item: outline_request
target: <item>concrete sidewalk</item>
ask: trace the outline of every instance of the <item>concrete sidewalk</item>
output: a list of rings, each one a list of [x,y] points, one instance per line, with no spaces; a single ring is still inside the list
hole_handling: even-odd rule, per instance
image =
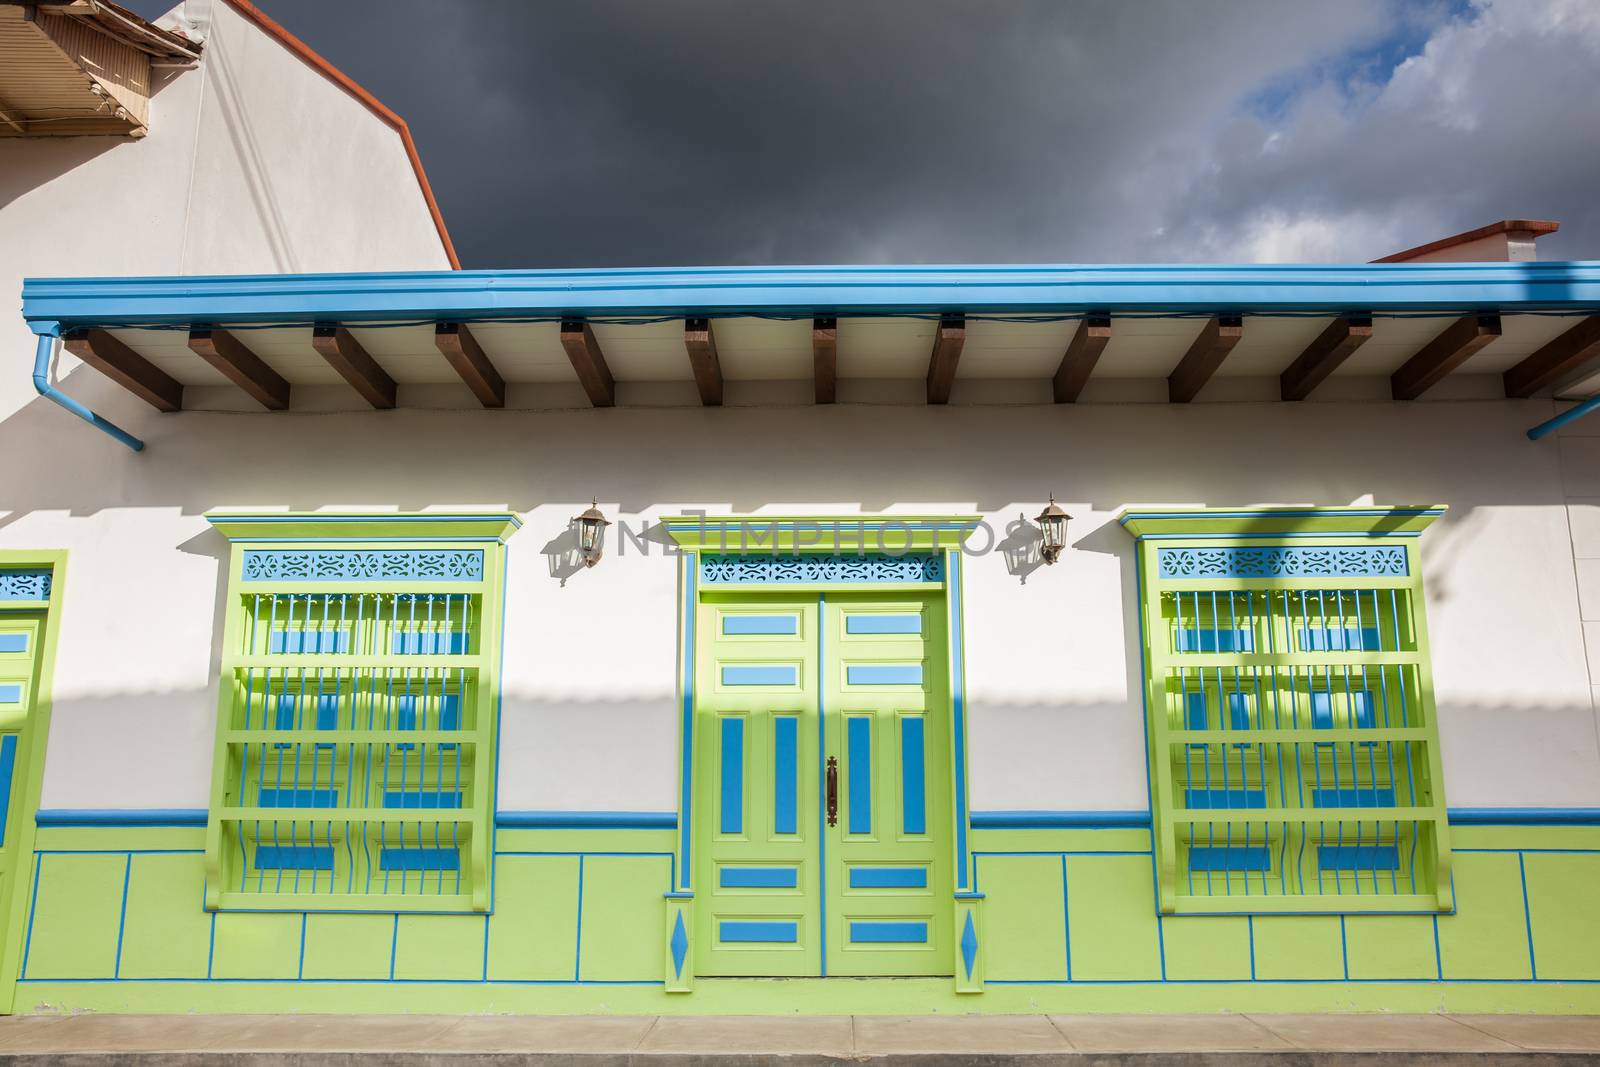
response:
[[[576,1063],[596,1065],[821,1064],[854,1061],[932,1067],[937,1064],[1213,1065],[1247,1063],[1282,1065],[1408,1064],[1600,1064],[1600,1017],[1373,1015],[768,1017],[440,1016],[152,1016],[76,1015],[0,1018],[0,1064],[291,1064],[315,1067],[369,1063],[462,1067],[519,1063]]]

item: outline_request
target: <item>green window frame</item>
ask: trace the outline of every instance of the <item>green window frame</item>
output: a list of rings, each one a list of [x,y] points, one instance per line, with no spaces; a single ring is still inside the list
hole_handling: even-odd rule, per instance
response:
[[[213,910],[488,912],[490,895],[505,540],[521,523],[516,515],[353,515],[316,513],[206,516],[232,542],[222,649],[218,723],[206,844],[206,906]]]
[[[1449,840],[1431,673],[1418,539],[1442,506],[1126,512],[1120,522],[1136,538],[1159,909],[1167,915],[1453,911]]]

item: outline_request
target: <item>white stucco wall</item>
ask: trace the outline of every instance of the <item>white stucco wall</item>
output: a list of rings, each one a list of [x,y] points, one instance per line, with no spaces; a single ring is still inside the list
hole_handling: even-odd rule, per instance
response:
[[[187,7],[208,35],[199,68],[168,72],[153,97],[149,136],[138,140],[97,137],[0,139],[0,311],[0,413],[8,413],[36,398],[29,375],[34,355],[33,337],[17,313],[24,277],[251,273],[449,269],[448,260],[399,134],[344,90],[250,23],[223,0],[191,0]],[[67,375],[78,362],[64,353],[57,374]]]
[[[1018,580],[999,553],[967,560],[972,805],[977,809],[1143,809],[1147,798],[1130,539],[1112,520],[1125,505],[1444,503],[1451,509],[1423,538],[1448,802],[1453,806],[1600,806],[1600,761],[1582,618],[1600,619],[1600,510],[1577,497],[1600,498],[1600,438],[1569,435],[1532,444],[1521,432],[1548,411],[1548,402],[1485,402],[1022,406],[427,411],[158,416],[86,371],[69,383],[151,441],[139,456],[37,404],[0,422],[0,450],[29,459],[9,472],[0,546],[62,546],[71,550],[43,804],[47,807],[202,807],[208,798],[224,541],[200,517],[210,507],[516,508],[527,517],[510,550],[500,802],[503,809],[670,810],[675,806],[676,565],[613,545],[601,565],[560,580],[552,571],[570,519],[596,493],[607,515],[630,522],[681,511],[798,513],[980,511],[999,529],[1053,492],[1074,517],[1064,560]]]

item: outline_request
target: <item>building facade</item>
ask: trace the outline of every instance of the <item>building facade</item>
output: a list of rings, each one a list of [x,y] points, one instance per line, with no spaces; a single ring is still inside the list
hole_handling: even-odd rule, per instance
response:
[[[30,176],[0,212],[0,244],[22,311],[6,327],[0,553],[1,998],[10,1010],[567,1012],[1600,1011],[1600,923],[1589,900],[1600,868],[1600,420],[1582,419],[1600,341],[1600,265],[1532,260],[1543,222],[1509,221],[1370,265],[824,268],[460,272],[400,121],[246,3],[190,4],[137,40],[193,56],[118,117],[117,141],[21,134],[0,146]],[[132,218],[89,191],[141,189],[152,210]]]
[[[10,478],[7,567],[31,636],[19,649],[22,719],[49,742],[40,768],[14,774],[13,824],[37,820],[36,838],[15,854],[16,1010],[865,1011],[1594,1009],[1596,929],[1585,899],[1600,857],[1596,728],[1586,636],[1595,609],[1594,424],[1578,420],[1535,442],[1526,433],[1567,402],[1503,395],[1524,374],[1582,373],[1570,341],[1599,292],[1589,264],[1401,264],[1376,267],[1038,268],[535,272],[28,281],[23,311],[44,349],[99,346],[147,390],[165,374],[182,386],[183,411],[165,412],[85,368],[64,383],[146,447],[138,452],[39,401],[13,416],[31,460]],[[1058,561],[1047,564],[1037,516],[1051,492],[1071,516]],[[1460,368],[1412,401],[1392,396],[1447,345]],[[1283,400],[1304,365],[1338,363],[1305,401]],[[355,385],[322,385],[288,355],[295,344]],[[593,500],[609,525],[596,560],[577,520]],[[1204,365],[1217,369],[1190,403],[1174,401]],[[243,387],[200,384],[216,365],[230,365]],[[271,410],[273,376],[290,383],[287,410]]]

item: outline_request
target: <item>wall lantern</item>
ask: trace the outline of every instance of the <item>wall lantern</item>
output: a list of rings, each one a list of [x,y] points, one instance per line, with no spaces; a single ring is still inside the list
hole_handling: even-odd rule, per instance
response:
[[[596,497],[588,510],[571,520],[577,527],[578,546],[586,567],[593,567],[601,558],[603,547],[604,530],[610,523],[599,510]]]
[[[1058,560],[1066,544],[1066,527],[1070,516],[1056,504],[1052,493],[1048,505],[1035,520],[1041,529],[1042,533],[1041,555],[1046,563],[1052,565]]]

